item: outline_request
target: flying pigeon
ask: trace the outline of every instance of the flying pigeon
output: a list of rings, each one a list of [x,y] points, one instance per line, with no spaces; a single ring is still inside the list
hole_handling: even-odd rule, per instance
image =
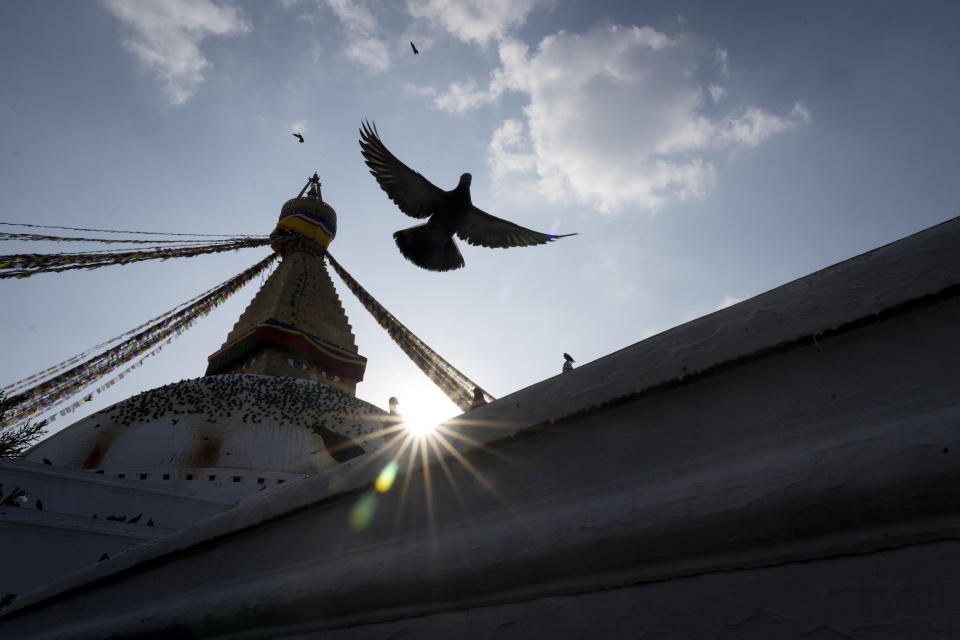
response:
[[[412,41],[410,43],[412,50],[415,55],[418,55],[419,53],[418,49],[416,47]]]
[[[360,134],[360,146],[367,165],[380,186],[404,214],[419,219],[430,218],[426,223],[396,232],[392,235],[403,256],[421,268],[436,271],[446,271],[461,268],[466,264],[453,238],[454,233],[469,244],[495,248],[539,245],[567,235],[554,235],[531,230],[491,215],[472,205],[470,193],[471,174],[463,173],[456,188],[450,191],[440,189],[396,158],[384,145],[380,139],[376,126],[364,121]]]
[[[297,132],[299,133],[293,133],[292,135],[297,138],[300,143],[304,143],[304,139],[301,133]]]

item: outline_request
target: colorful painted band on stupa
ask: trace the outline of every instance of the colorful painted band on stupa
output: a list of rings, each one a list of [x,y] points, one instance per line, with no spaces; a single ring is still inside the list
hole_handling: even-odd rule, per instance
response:
[[[367,359],[357,353],[324,340],[294,327],[270,318],[208,357],[208,366],[206,375],[213,375],[240,360],[250,353],[261,343],[272,343],[290,347],[300,352],[324,371],[338,376],[344,379],[358,382],[363,380]]]
[[[326,250],[336,232],[330,228],[328,222],[315,215],[304,212],[297,212],[282,218],[277,224],[277,228],[292,231],[312,240]]]

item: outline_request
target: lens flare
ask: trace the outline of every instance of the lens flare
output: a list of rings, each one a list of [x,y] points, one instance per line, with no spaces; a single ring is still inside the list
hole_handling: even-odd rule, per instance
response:
[[[361,531],[367,528],[373,518],[377,505],[377,496],[373,493],[368,493],[359,499],[351,509],[349,516],[349,521],[351,528],[355,531]]]
[[[384,468],[377,477],[375,484],[376,490],[380,493],[385,493],[389,491],[396,477],[398,469],[398,465],[396,461],[392,459]]]
[[[426,436],[434,431],[435,426],[429,422],[422,420],[406,420],[405,425],[408,432],[413,436],[418,438]]]

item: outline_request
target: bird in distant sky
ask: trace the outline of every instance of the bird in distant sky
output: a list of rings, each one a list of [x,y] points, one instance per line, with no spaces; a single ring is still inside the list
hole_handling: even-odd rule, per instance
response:
[[[301,133],[297,132],[292,134],[294,137],[298,139],[299,143],[304,143],[304,139]]]
[[[565,361],[562,368],[562,372],[566,373],[567,372],[572,371],[574,361],[573,357],[568,354],[564,352],[563,354]]]
[[[534,231],[486,213],[473,205],[470,194],[471,174],[462,173],[458,186],[449,192],[440,189],[396,158],[383,144],[375,126],[364,121],[360,141],[361,150],[370,171],[386,194],[407,215],[419,219],[430,218],[426,223],[395,232],[393,238],[404,257],[422,268],[434,271],[447,271],[465,267],[463,258],[453,239],[454,234],[469,244],[493,248],[503,248],[538,245],[572,234],[556,235]]]
[[[412,41],[410,43],[413,53],[413,54],[417,55],[419,54],[419,50],[416,47]]]

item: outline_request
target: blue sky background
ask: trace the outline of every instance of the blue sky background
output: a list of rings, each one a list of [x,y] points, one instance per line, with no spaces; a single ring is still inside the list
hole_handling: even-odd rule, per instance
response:
[[[386,2],[350,0],[67,2],[0,2],[0,221],[169,232],[268,234],[283,203],[317,170],[325,198],[339,213],[339,232],[330,250],[400,321],[497,397],[559,373],[564,350],[582,364],[679,324],[960,214],[958,91],[960,5],[952,2],[738,3],[413,0]],[[1,387],[140,324],[254,264],[268,249],[0,281]],[[461,172],[473,172],[473,203],[491,213],[538,230],[581,234],[542,247],[492,250],[461,245],[467,268],[443,274],[422,271],[399,256],[390,234],[414,224],[387,199],[363,164],[356,139],[361,118],[374,119],[388,148],[440,187],[453,188]],[[397,394],[403,411],[438,419],[457,413],[334,278],[369,368],[357,395],[380,406]],[[199,375],[257,289],[256,282],[78,415],[168,382]],[[77,250],[77,245],[4,242],[3,252]],[[307,140],[301,146],[289,134],[298,128]]]

